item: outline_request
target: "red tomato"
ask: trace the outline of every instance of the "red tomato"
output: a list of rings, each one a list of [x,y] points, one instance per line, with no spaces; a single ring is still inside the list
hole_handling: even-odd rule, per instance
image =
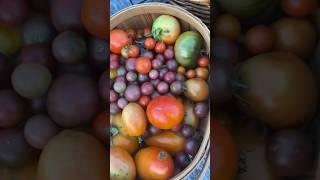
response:
[[[199,56],[198,62],[198,66],[203,67],[208,67],[209,65],[209,60],[208,56],[201,56],[200,58]]]
[[[196,77],[196,71],[194,69],[190,69],[186,72],[185,76],[186,74],[187,78],[191,79]]]
[[[155,50],[156,53],[160,54],[164,53],[165,49],[166,51],[166,46],[164,42],[157,42],[154,50]]]
[[[141,96],[139,100],[139,103],[142,107],[146,108],[144,107],[148,107],[147,106],[150,101],[150,97],[148,96]]]
[[[129,38],[128,34],[124,31],[120,29],[115,29],[110,32],[110,48],[111,52],[116,54],[120,54],[123,47],[127,45],[132,43],[132,39]]]
[[[125,58],[134,58],[138,57],[140,51],[138,47],[139,46],[133,45],[128,45],[124,47],[123,47],[121,51],[121,55]]]
[[[146,74],[150,72],[152,64],[151,65],[151,60],[148,58],[144,57],[140,57],[136,59],[136,63],[135,68],[136,66],[136,71],[142,74]]]
[[[317,0],[282,0],[282,8],[288,15],[296,17],[304,17],[312,14],[317,8]]]
[[[174,172],[174,163],[170,155],[165,151],[159,148],[155,147],[148,147],[140,150],[135,156],[136,167],[138,175],[141,179],[149,180],[154,179],[168,179],[173,176]]]
[[[105,111],[100,113],[93,123],[93,126],[94,132],[97,138],[99,138],[102,142],[107,143],[109,140],[109,135],[110,135],[108,131],[109,131],[109,125],[110,121],[109,120],[109,116],[107,112],[108,111]]]
[[[160,96],[150,101],[150,102],[147,107],[147,115],[148,119],[152,125],[160,129],[170,129],[181,123],[184,117],[184,107],[181,101],[174,97],[170,96]]]
[[[148,37],[150,38],[146,38],[144,42],[144,46],[145,48],[150,50],[154,49],[156,45],[156,41],[152,38]]]

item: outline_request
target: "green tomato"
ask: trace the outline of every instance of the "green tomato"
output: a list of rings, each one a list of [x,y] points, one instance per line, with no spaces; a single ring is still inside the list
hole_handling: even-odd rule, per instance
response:
[[[199,56],[203,40],[201,36],[198,32],[191,31],[187,31],[183,33],[182,33],[177,40],[174,48],[176,60],[177,60],[179,64],[187,68],[194,68],[197,64],[197,57]]]
[[[169,45],[174,44],[174,43],[180,34],[181,30],[179,21],[175,18],[171,16],[167,15],[160,15],[154,22],[152,28],[152,34],[154,38],[158,41],[162,41],[167,45]]]

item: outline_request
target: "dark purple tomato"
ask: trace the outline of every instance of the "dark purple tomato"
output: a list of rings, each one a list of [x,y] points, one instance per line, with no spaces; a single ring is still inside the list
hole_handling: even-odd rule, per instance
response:
[[[195,115],[199,118],[204,118],[208,116],[209,110],[208,104],[204,102],[199,102],[195,104],[194,107],[194,111]]]
[[[166,94],[168,92],[169,88],[168,84],[165,82],[164,81],[160,82],[157,86],[157,91],[161,94]]]
[[[149,51],[146,51],[142,56],[150,59],[150,60],[154,58],[154,56],[153,52]]]
[[[144,74],[138,74],[138,79],[140,83],[142,83],[148,81],[149,79],[148,75]]]
[[[164,75],[164,79],[167,83],[171,83],[175,81],[176,74],[173,72],[168,72]]]
[[[122,93],[126,90],[127,86],[126,88],[126,83],[123,81],[116,81],[113,85],[113,89],[118,93]]]
[[[300,132],[296,130],[292,129],[285,129],[276,132],[269,138],[266,151],[268,160],[272,169],[276,173],[281,176],[294,177],[305,175],[308,171],[313,166],[313,162],[315,158],[315,146],[307,136]]]
[[[162,64],[163,66],[163,61],[162,61],[158,59],[154,59],[152,62],[152,65],[153,69],[157,69],[161,68]]]
[[[110,61],[110,69],[118,69],[120,65],[119,62],[120,61],[117,61],[113,60],[115,61]]]
[[[160,68],[159,75],[159,79],[162,80],[167,72],[168,72],[168,69],[166,68],[162,68],[161,70]]]
[[[117,102],[117,104],[120,109],[124,109],[124,108],[128,103],[128,101],[124,98],[119,98]]]
[[[157,54],[155,58],[156,59],[158,59],[163,62],[165,61],[165,58],[163,54]]]
[[[27,142],[33,147],[37,149],[43,149],[46,145],[59,131],[59,127],[46,115],[42,114],[38,114],[38,115],[33,116],[27,120],[27,121],[24,128],[24,135]]]
[[[120,109],[117,104],[118,103],[111,103],[110,106],[110,113],[113,114],[117,114],[120,110]]]
[[[172,60],[168,60],[166,63],[167,67],[170,71],[176,71],[176,70],[178,66],[178,64],[176,60],[170,59]]]
[[[180,132],[182,130],[183,124],[184,123],[181,123],[177,125],[172,128],[171,130],[175,132]]]
[[[88,44],[89,54],[92,61],[95,66],[96,67],[100,70],[105,70],[107,67],[107,57],[108,51],[107,46],[108,44],[106,40],[101,39],[93,37],[92,36],[89,40]]]
[[[180,168],[184,168],[188,166],[191,162],[191,160],[188,155],[189,154],[183,153],[185,152],[181,152],[175,155],[175,164],[179,166]]]
[[[22,24],[27,17],[29,12],[29,10],[28,5],[26,0],[0,0],[0,24],[2,25],[17,26]]]
[[[0,132],[0,163],[6,167],[18,167],[23,165],[27,163],[31,160],[36,157],[36,150],[29,145],[26,141],[23,133],[23,129],[11,128],[9,129],[2,129]]]
[[[53,70],[56,64],[56,62],[52,55],[50,46],[48,45],[50,44],[35,44],[33,45],[25,46],[21,51],[18,57],[19,64],[20,63],[25,63],[29,62],[33,63],[37,63],[47,67],[48,69]]]
[[[66,31],[82,31],[84,28],[81,20],[81,16],[82,0],[53,0],[51,3],[51,11],[50,9],[51,15],[51,19],[56,29],[61,32]]]
[[[54,38],[56,33],[54,28],[50,21],[51,20],[44,16],[36,16],[29,19],[24,23],[22,27],[22,31],[23,41],[24,45],[28,45],[40,43],[50,43]]]
[[[110,99],[109,101],[112,102],[116,102],[118,99],[118,95],[114,90],[110,90],[109,95],[110,93],[109,97],[110,96],[109,100]]]
[[[193,136],[195,132],[195,131],[192,126],[188,124],[184,124],[181,131],[182,135],[186,138],[189,138]]]
[[[146,82],[142,84],[141,87],[141,93],[144,95],[151,95],[154,91],[154,87],[152,83],[150,82]]]
[[[234,64],[234,63],[238,62],[239,58],[239,52],[238,48],[234,42],[230,40],[223,38],[214,38],[213,42],[215,46],[213,51],[214,57],[216,60],[223,61]]]
[[[131,102],[133,102],[137,101],[140,97],[141,96],[140,89],[138,85],[129,85],[126,90],[124,96],[125,94],[126,99]]]
[[[166,49],[164,53],[164,56],[166,60],[168,60],[173,59],[174,55],[174,53],[172,49]]]
[[[136,72],[132,71],[129,71],[126,75],[126,77],[127,81],[131,82],[135,82],[136,81],[138,77],[136,76],[138,76]]]
[[[151,135],[155,135],[161,133],[162,131],[162,130],[158,128],[153,126],[154,125],[149,124],[148,126],[148,130]]]
[[[26,104],[23,99],[12,91],[8,90],[0,90],[0,127],[5,128],[7,128],[12,127],[16,125],[20,122],[24,120],[26,120],[26,108],[27,110]]]
[[[178,81],[182,81],[182,82],[186,80],[185,76],[183,74],[179,73],[177,73],[176,76],[176,80]]]
[[[149,74],[149,78],[155,80],[153,79],[157,79],[159,76],[159,72],[156,70],[154,69],[150,71]]]
[[[183,93],[183,82],[179,81],[174,81],[174,82],[170,84],[170,92],[174,94],[175,95],[179,95]]]
[[[33,114],[37,114],[46,112],[47,108],[46,107],[46,97],[42,97],[38,98],[30,99],[28,102],[28,104],[30,108],[31,113]]]
[[[159,79],[155,79],[150,81],[154,87],[158,87],[157,86],[160,82],[160,80]]]
[[[120,76],[125,76],[127,72],[125,68],[126,67],[120,66],[117,70],[117,75]]]
[[[93,120],[99,110],[99,99],[97,86],[95,82],[90,78],[82,75],[69,74],[65,74],[57,78],[53,84],[48,94],[47,103],[48,112],[51,118],[58,124],[64,127],[73,127],[87,123]]]
[[[52,80],[52,76],[49,70],[44,66],[40,64],[34,63],[22,63],[15,68],[12,74],[11,80],[14,90],[20,95],[27,98],[35,98],[40,97],[46,95],[49,88]]]
[[[101,98],[102,98],[104,102],[107,102],[108,100],[108,92],[109,86],[108,88],[109,81],[108,83],[109,79],[107,76],[107,69],[106,71],[102,73],[100,77],[98,87],[99,85],[98,89],[99,87],[99,94]]]
[[[52,46],[52,51],[54,56],[58,62],[68,64],[74,64],[78,63],[83,60],[86,56],[87,52],[87,46],[85,38],[80,34],[76,32],[67,31],[60,33],[54,40]]]
[[[136,58],[129,58],[126,63],[126,70],[129,71],[134,71],[135,70],[135,66]]]
[[[199,144],[195,138],[190,138],[186,140],[184,147],[184,151],[188,154],[189,154],[194,157],[196,154],[199,148]]]

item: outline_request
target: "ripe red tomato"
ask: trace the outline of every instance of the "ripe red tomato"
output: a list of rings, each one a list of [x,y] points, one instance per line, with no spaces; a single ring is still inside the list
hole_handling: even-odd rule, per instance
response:
[[[196,77],[196,71],[194,69],[190,69],[185,73],[187,74],[185,74],[188,79],[191,79]]]
[[[155,50],[156,53],[160,54],[164,53],[165,49],[166,51],[166,46],[164,42],[157,42],[154,50]]]
[[[304,17],[312,14],[317,8],[317,0],[282,0],[282,8],[288,15],[296,17]]]
[[[121,53],[121,55],[125,58],[134,58],[138,57],[140,51],[138,47],[139,46],[133,45],[126,45],[126,46],[122,48]]]
[[[156,179],[168,179],[173,176],[174,170],[174,163],[170,155],[165,151],[159,148],[155,147],[149,147],[141,149],[135,156],[135,159],[138,176],[142,179],[149,179],[147,180]]]
[[[146,38],[144,42],[144,46],[145,48],[150,50],[154,49],[156,45],[156,41],[152,38],[148,37],[150,38]]]
[[[148,58],[144,57],[140,57],[136,59],[136,66],[135,64],[136,71],[142,74],[146,74],[150,72],[152,64],[151,65],[151,60]]]
[[[209,65],[209,60],[208,56],[202,56],[198,58],[198,66],[203,67],[208,67]]]
[[[174,97],[170,96],[160,96],[156,98],[152,100],[151,100],[147,107],[147,115],[148,119],[152,125],[160,129],[170,129],[179,124],[183,120],[185,112],[184,111],[184,107],[181,101]]]
[[[141,96],[139,100],[139,103],[142,107],[146,108],[144,107],[148,107],[147,106],[150,101],[150,97],[148,96]]]
[[[109,127],[109,123],[110,123],[109,119],[109,115],[108,115],[107,111],[104,111],[100,113],[93,123],[93,127],[95,135],[103,142],[106,143],[109,141],[109,136],[110,134],[108,133]]]
[[[113,179],[120,179],[135,180],[136,178],[136,167],[133,159],[129,153],[123,149],[118,147],[111,147],[110,152],[110,178]]]
[[[120,29],[115,29],[110,32],[110,49],[112,53],[116,54],[120,54],[123,47],[127,45],[132,43],[132,39],[129,38],[128,34],[124,31]]]

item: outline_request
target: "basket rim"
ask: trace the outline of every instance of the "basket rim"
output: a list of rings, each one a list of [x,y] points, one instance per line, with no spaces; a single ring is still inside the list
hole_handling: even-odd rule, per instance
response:
[[[139,9],[144,8],[152,7],[156,12],[156,10],[160,11],[159,8],[165,8],[169,11],[165,12],[165,13],[176,17],[180,19],[184,19],[188,18],[188,19],[193,21],[192,26],[197,28],[200,33],[204,40],[206,45],[206,49],[210,52],[210,32],[207,26],[197,17],[186,10],[179,6],[163,3],[155,2],[150,3],[146,3],[138,4],[131,6],[125,8],[114,14],[110,18],[110,30],[116,28],[119,24],[135,16],[140,15],[146,14],[146,12]],[[203,134],[203,138],[201,144],[197,153],[192,162],[183,170],[175,176],[170,179],[174,180],[178,180],[183,179],[190,174],[204,156],[209,151],[210,145],[210,111],[207,120],[207,124],[205,132]],[[134,10],[136,14],[126,18],[122,19],[120,18],[121,22],[116,18],[118,18],[125,13],[131,12],[131,14]],[[179,17],[176,13],[183,13],[185,17]],[[209,100],[209,110],[211,105]],[[160,15],[164,12],[159,12]],[[117,22],[113,22],[117,19]],[[198,28],[202,28],[200,31]]]

